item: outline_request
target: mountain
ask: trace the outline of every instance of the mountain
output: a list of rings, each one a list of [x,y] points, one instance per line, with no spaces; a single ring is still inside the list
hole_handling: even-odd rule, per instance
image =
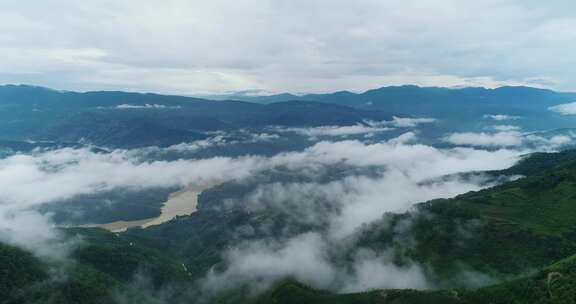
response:
[[[295,126],[304,127],[330,125],[344,126],[362,124],[367,120],[391,120],[393,115],[400,116],[404,115],[383,111],[363,110],[341,105],[336,105],[317,102],[283,102],[265,105],[238,101],[213,101],[189,97],[121,92],[62,92],[39,87],[6,85],[0,87],[0,132],[2,140],[27,141],[25,140],[68,142],[82,142],[105,146],[128,148],[153,145],[164,146],[206,138],[202,132],[220,130],[233,130],[243,128],[259,128],[267,126]]]
[[[198,97],[213,100],[235,100],[266,104],[277,102],[290,101],[299,100],[301,96],[288,93],[275,94],[269,95],[254,95],[252,91],[246,92],[238,92],[226,94],[214,95],[208,95],[200,96]],[[258,91],[254,93],[259,93]]]
[[[379,179],[394,164],[357,166],[340,155],[325,164],[316,164],[313,157],[305,168],[280,163],[245,176],[215,185],[198,195],[197,211],[145,229],[133,228],[123,233],[81,228],[56,228],[61,238],[69,243],[68,258],[36,256],[29,247],[18,248],[0,242],[0,303],[196,303],[284,303],[560,303],[576,293],[575,275],[576,229],[576,149],[556,153],[535,153],[524,156],[521,161],[506,170],[460,173],[421,181],[422,186],[456,180],[479,180],[475,184],[491,187],[450,198],[419,203],[406,212],[381,214],[353,230],[346,238],[319,240],[327,265],[339,272],[337,281],[327,283],[327,291],[307,286],[293,276],[243,273],[248,279],[226,281],[231,286],[213,293],[200,288],[206,276],[218,276],[235,265],[230,256],[255,244],[277,249],[301,236],[314,234],[324,238],[347,203],[330,198],[334,183]],[[339,102],[329,103],[314,95],[317,100],[293,100],[264,104],[236,101],[213,101],[188,97],[119,92],[63,92],[31,86],[4,86],[0,88],[1,153],[13,153],[94,144],[93,151],[111,151],[105,147],[136,148],[146,146],[166,146],[194,140],[207,147],[203,154],[174,153],[173,149],[150,148],[110,153],[138,153],[138,160],[154,166],[164,160],[187,160],[218,156],[219,143],[230,143],[231,155],[254,155],[256,150],[277,155],[279,159],[291,159],[291,154],[277,154],[279,148],[262,144],[257,149],[249,145],[255,136],[274,137],[282,151],[309,146],[315,140],[296,135],[320,126],[354,126],[353,130],[372,127],[367,121],[391,120],[401,108],[426,116],[441,117],[439,124],[415,129],[419,137],[460,123],[472,129],[485,114],[522,115],[521,119],[499,123],[528,124],[546,121],[530,118],[537,112],[548,107],[568,100],[569,94],[523,87],[447,89],[406,86],[380,89],[363,93],[375,99],[394,100],[406,97],[406,104],[384,101],[352,106],[359,94],[343,91],[332,95]],[[162,203],[178,188],[117,187],[48,202],[32,210],[49,215],[56,224],[65,225],[144,219],[159,215]],[[347,285],[346,278],[354,277],[359,256],[372,256],[379,262],[399,271],[415,266],[432,290],[369,290],[359,293],[334,293]],[[547,137],[572,134],[571,128],[533,133]],[[388,140],[373,135],[365,138],[371,147]],[[47,171],[67,168],[40,161]],[[13,155],[12,161],[34,161],[34,157]],[[342,141],[339,149],[354,148],[353,141]],[[414,147],[436,153],[436,148],[418,144]],[[406,128],[396,127],[388,132],[406,133]],[[261,287],[257,293],[246,293],[248,287]],[[471,152],[465,148],[449,150],[455,153]],[[296,204],[284,198],[293,196],[302,203]],[[331,192],[316,196],[314,190]],[[283,131],[271,134],[279,125]],[[501,112],[483,112],[495,108]],[[312,149],[311,154],[324,152]]]
[[[346,91],[325,94],[258,96],[243,99],[254,101],[209,100],[190,97],[140,93],[98,91],[81,93],[77,92],[58,91],[45,88],[21,85],[7,85],[0,88],[0,140],[11,141],[45,141],[70,143],[83,142],[101,146],[131,148],[151,145],[164,146],[206,138],[206,132],[275,126],[300,127],[365,125],[368,120],[391,120],[393,116],[433,117],[438,120],[420,131],[424,140],[437,139],[457,129],[461,131],[485,131],[488,126],[496,124],[512,124],[526,131],[540,131],[544,129],[573,128],[575,122],[573,117],[550,111],[550,107],[575,101],[576,94],[527,87],[473,88],[454,89],[446,88],[407,86],[385,87],[358,94]],[[275,102],[267,104],[261,104],[266,100]]]
[[[382,110],[401,113],[408,113],[415,116],[429,116],[443,120],[447,123],[446,129],[454,128],[454,126],[471,128],[486,115],[493,115],[502,114],[510,116],[517,116],[525,118],[515,122],[529,129],[536,130],[545,126],[552,128],[571,127],[574,123],[574,119],[550,112],[548,108],[559,104],[572,102],[576,101],[576,93],[555,92],[551,90],[520,86],[507,86],[491,89],[479,87],[457,88],[425,87],[410,85],[392,86],[369,90],[362,93],[354,93],[345,91],[323,94],[310,94],[298,96],[286,94],[252,97],[244,97],[244,101],[267,102],[277,102],[283,100],[315,101],[348,106],[361,109]]]
[[[556,92],[552,90],[521,86],[505,86],[492,89],[481,87],[449,88],[437,87],[421,87],[414,85],[404,85],[402,86],[391,86],[368,90],[362,93],[355,93],[347,91],[340,91],[332,93],[295,95],[285,93],[276,95],[264,96],[244,96],[243,100],[247,101],[258,100],[262,102],[268,100],[272,102],[298,100],[319,101],[362,108],[401,107],[401,103],[420,105],[425,105],[431,103],[449,104],[454,102],[465,103],[472,103],[495,104],[502,106],[512,105],[529,106],[536,106],[543,104],[550,105],[576,97],[576,93],[570,93]]]

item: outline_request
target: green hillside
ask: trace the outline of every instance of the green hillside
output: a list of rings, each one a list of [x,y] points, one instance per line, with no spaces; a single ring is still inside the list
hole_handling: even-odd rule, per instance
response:
[[[248,297],[245,291],[228,291],[210,299],[216,303],[466,303],[575,303],[576,288],[576,151],[552,154],[539,153],[528,157],[510,169],[487,173],[495,176],[523,174],[527,176],[489,189],[464,194],[451,199],[434,200],[417,205],[413,210],[402,214],[384,214],[381,220],[365,226],[341,248],[362,248],[393,252],[396,265],[415,262],[425,266],[427,279],[437,283],[436,291],[392,290],[376,290],[353,294],[337,294],[312,288],[292,280],[284,281],[258,297]],[[266,209],[258,212],[250,212],[238,207],[225,211],[201,209],[195,214],[148,229],[136,229],[119,235],[99,229],[65,229],[66,235],[83,240],[72,252],[69,261],[41,260],[21,249],[0,244],[0,292],[5,296],[0,303],[97,303],[132,302],[152,303],[161,299],[174,303],[194,303],[196,298],[194,280],[203,276],[209,268],[222,262],[220,254],[233,243],[232,238],[248,224],[255,226],[273,223],[269,231],[283,231],[285,218]],[[466,285],[461,275],[464,271],[482,274],[502,283],[476,289]],[[349,262],[353,252],[343,249],[332,257],[344,265]],[[323,228],[320,224],[297,227],[295,233]],[[206,197],[220,198],[222,188]],[[256,233],[253,238],[261,237]]]
[[[287,281],[279,284],[272,290],[255,299],[244,300],[246,304],[263,304],[267,303],[286,304],[371,304],[383,303],[402,304],[483,304],[487,303],[502,304],[520,303],[525,304],[545,304],[576,303],[576,256],[572,256],[527,277],[496,285],[472,291],[460,289],[433,291],[399,290],[376,290],[359,293],[347,294],[335,294],[327,291],[317,290],[294,281]]]

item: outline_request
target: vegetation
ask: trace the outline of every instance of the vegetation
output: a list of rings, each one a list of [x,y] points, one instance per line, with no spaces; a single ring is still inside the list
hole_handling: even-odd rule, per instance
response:
[[[576,256],[572,256],[554,264],[528,277],[476,290],[455,289],[435,291],[397,290],[377,290],[351,294],[337,294],[312,288],[292,281],[283,282],[279,284],[272,290],[255,299],[248,299],[243,303],[250,304],[262,304],[266,303],[289,304],[304,303],[325,304],[343,304],[347,303],[362,304],[390,303],[399,304],[447,304],[483,304],[487,303],[502,304],[520,303],[525,304],[553,304],[576,303]]]
[[[513,168],[491,174],[522,174],[526,177],[485,190],[467,193],[451,199],[434,200],[420,204],[412,211],[402,214],[385,214],[380,221],[364,226],[345,248],[363,248],[392,251],[398,265],[414,261],[426,266],[427,276],[439,283],[435,291],[399,290],[374,290],[351,294],[341,294],[315,289],[292,280],[282,281],[265,293],[254,297],[241,290],[231,290],[212,299],[214,303],[262,304],[267,303],[397,303],[401,304],[426,303],[482,304],[489,303],[575,303],[576,290],[576,153],[568,151],[560,154],[537,154],[526,159]],[[4,297],[1,303],[111,303],[120,301],[150,303],[161,298],[173,302],[191,303],[195,302],[194,280],[202,276],[212,267],[220,267],[220,254],[236,241],[261,238],[266,233],[275,235],[296,234],[319,228],[308,225],[297,226],[298,231],[286,231],[286,217],[267,208],[256,212],[236,206],[217,210],[204,207],[191,216],[184,217],[147,229],[134,229],[122,234],[111,233],[100,229],[65,229],[66,235],[83,240],[72,252],[70,261],[41,260],[24,250],[0,243],[0,292]],[[466,271],[481,273],[504,282],[476,289],[460,284],[460,274]],[[205,194],[204,199],[227,200],[225,185]],[[346,263],[352,253],[344,249],[332,257],[340,263]],[[338,174],[359,174],[341,167]],[[246,188],[230,184],[239,193],[246,193]]]

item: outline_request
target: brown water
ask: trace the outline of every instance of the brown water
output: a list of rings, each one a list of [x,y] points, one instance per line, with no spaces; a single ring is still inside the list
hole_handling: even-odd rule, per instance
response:
[[[157,217],[139,220],[129,221],[118,221],[102,224],[89,224],[81,225],[78,227],[91,228],[98,227],[114,232],[123,232],[132,227],[140,227],[145,228],[151,226],[160,224],[169,221],[178,216],[189,215],[197,210],[197,198],[201,191],[195,191],[191,189],[186,189],[172,193],[163,205],[161,209],[161,215]]]

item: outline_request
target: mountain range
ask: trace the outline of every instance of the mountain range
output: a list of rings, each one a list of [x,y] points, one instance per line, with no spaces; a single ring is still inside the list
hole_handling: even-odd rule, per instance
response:
[[[345,91],[328,94],[311,94],[299,96],[288,94],[254,97],[242,97],[243,101],[231,100],[210,100],[181,96],[104,91],[79,93],[22,85],[6,85],[0,87],[0,140],[27,141],[84,142],[102,146],[121,147],[131,147],[157,145],[166,146],[186,141],[206,138],[204,132],[209,131],[276,126],[298,127],[366,125],[366,121],[380,121],[391,120],[393,116],[402,117],[429,117],[437,119],[437,123],[426,130],[426,136],[437,137],[456,128],[460,130],[482,130],[484,122],[492,117],[501,119],[500,124],[512,123],[528,131],[540,131],[543,125],[548,129],[573,127],[572,117],[551,111],[551,107],[576,101],[576,93],[566,93],[528,87],[472,88],[457,89],[413,86],[385,87],[357,94]]]
[[[496,115],[501,114],[526,118],[518,123],[528,129],[536,129],[544,124],[552,128],[558,128],[571,126],[572,120],[550,112],[548,108],[560,104],[576,101],[576,93],[568,92],[558,92],[547,89],[519,86],[505,86],[492,89],[480,87],[451,88],[433,87],[421,87],[412,85],[384,87],[370,90],[360,93],[341,91],[332,93],[295,95],[287,93],[266,96],[226,95],[225,97],[239,100],[266,104],[291,100],[323,102],[371,110],[383,110],[401,113],[408,113],[415,116],[428,116],[438,118],[449,124],[446,129],[456,126],[472,128],[486,115]],[[224,96],[214,96],[218,99]]]
[[[0,186],[0,299],[0,303],[216,303],[220,304],[381,303],[411,304],[422,303],[482,304],[486,303],[576,303],[576,160],[574,119],[568,105],[575,101],[576,94],[528,87],[474,88],[385,87],[361,93],[341,92],[326,94],[256,96],[228,96],[223,100],[131,92],[71,92],[24,85],[0,85]],[[135,227],[119,233],[83,225],[151,219],[163,213],[166,201],[183,192],[197,193],[192,210],[150,227]],[[446,141],[447,134],[477,135],[469,145]],[[476,145],[474,141],[496,135],[507,141]],[[517,145],[507,145],[508,138],[519,141]]]

